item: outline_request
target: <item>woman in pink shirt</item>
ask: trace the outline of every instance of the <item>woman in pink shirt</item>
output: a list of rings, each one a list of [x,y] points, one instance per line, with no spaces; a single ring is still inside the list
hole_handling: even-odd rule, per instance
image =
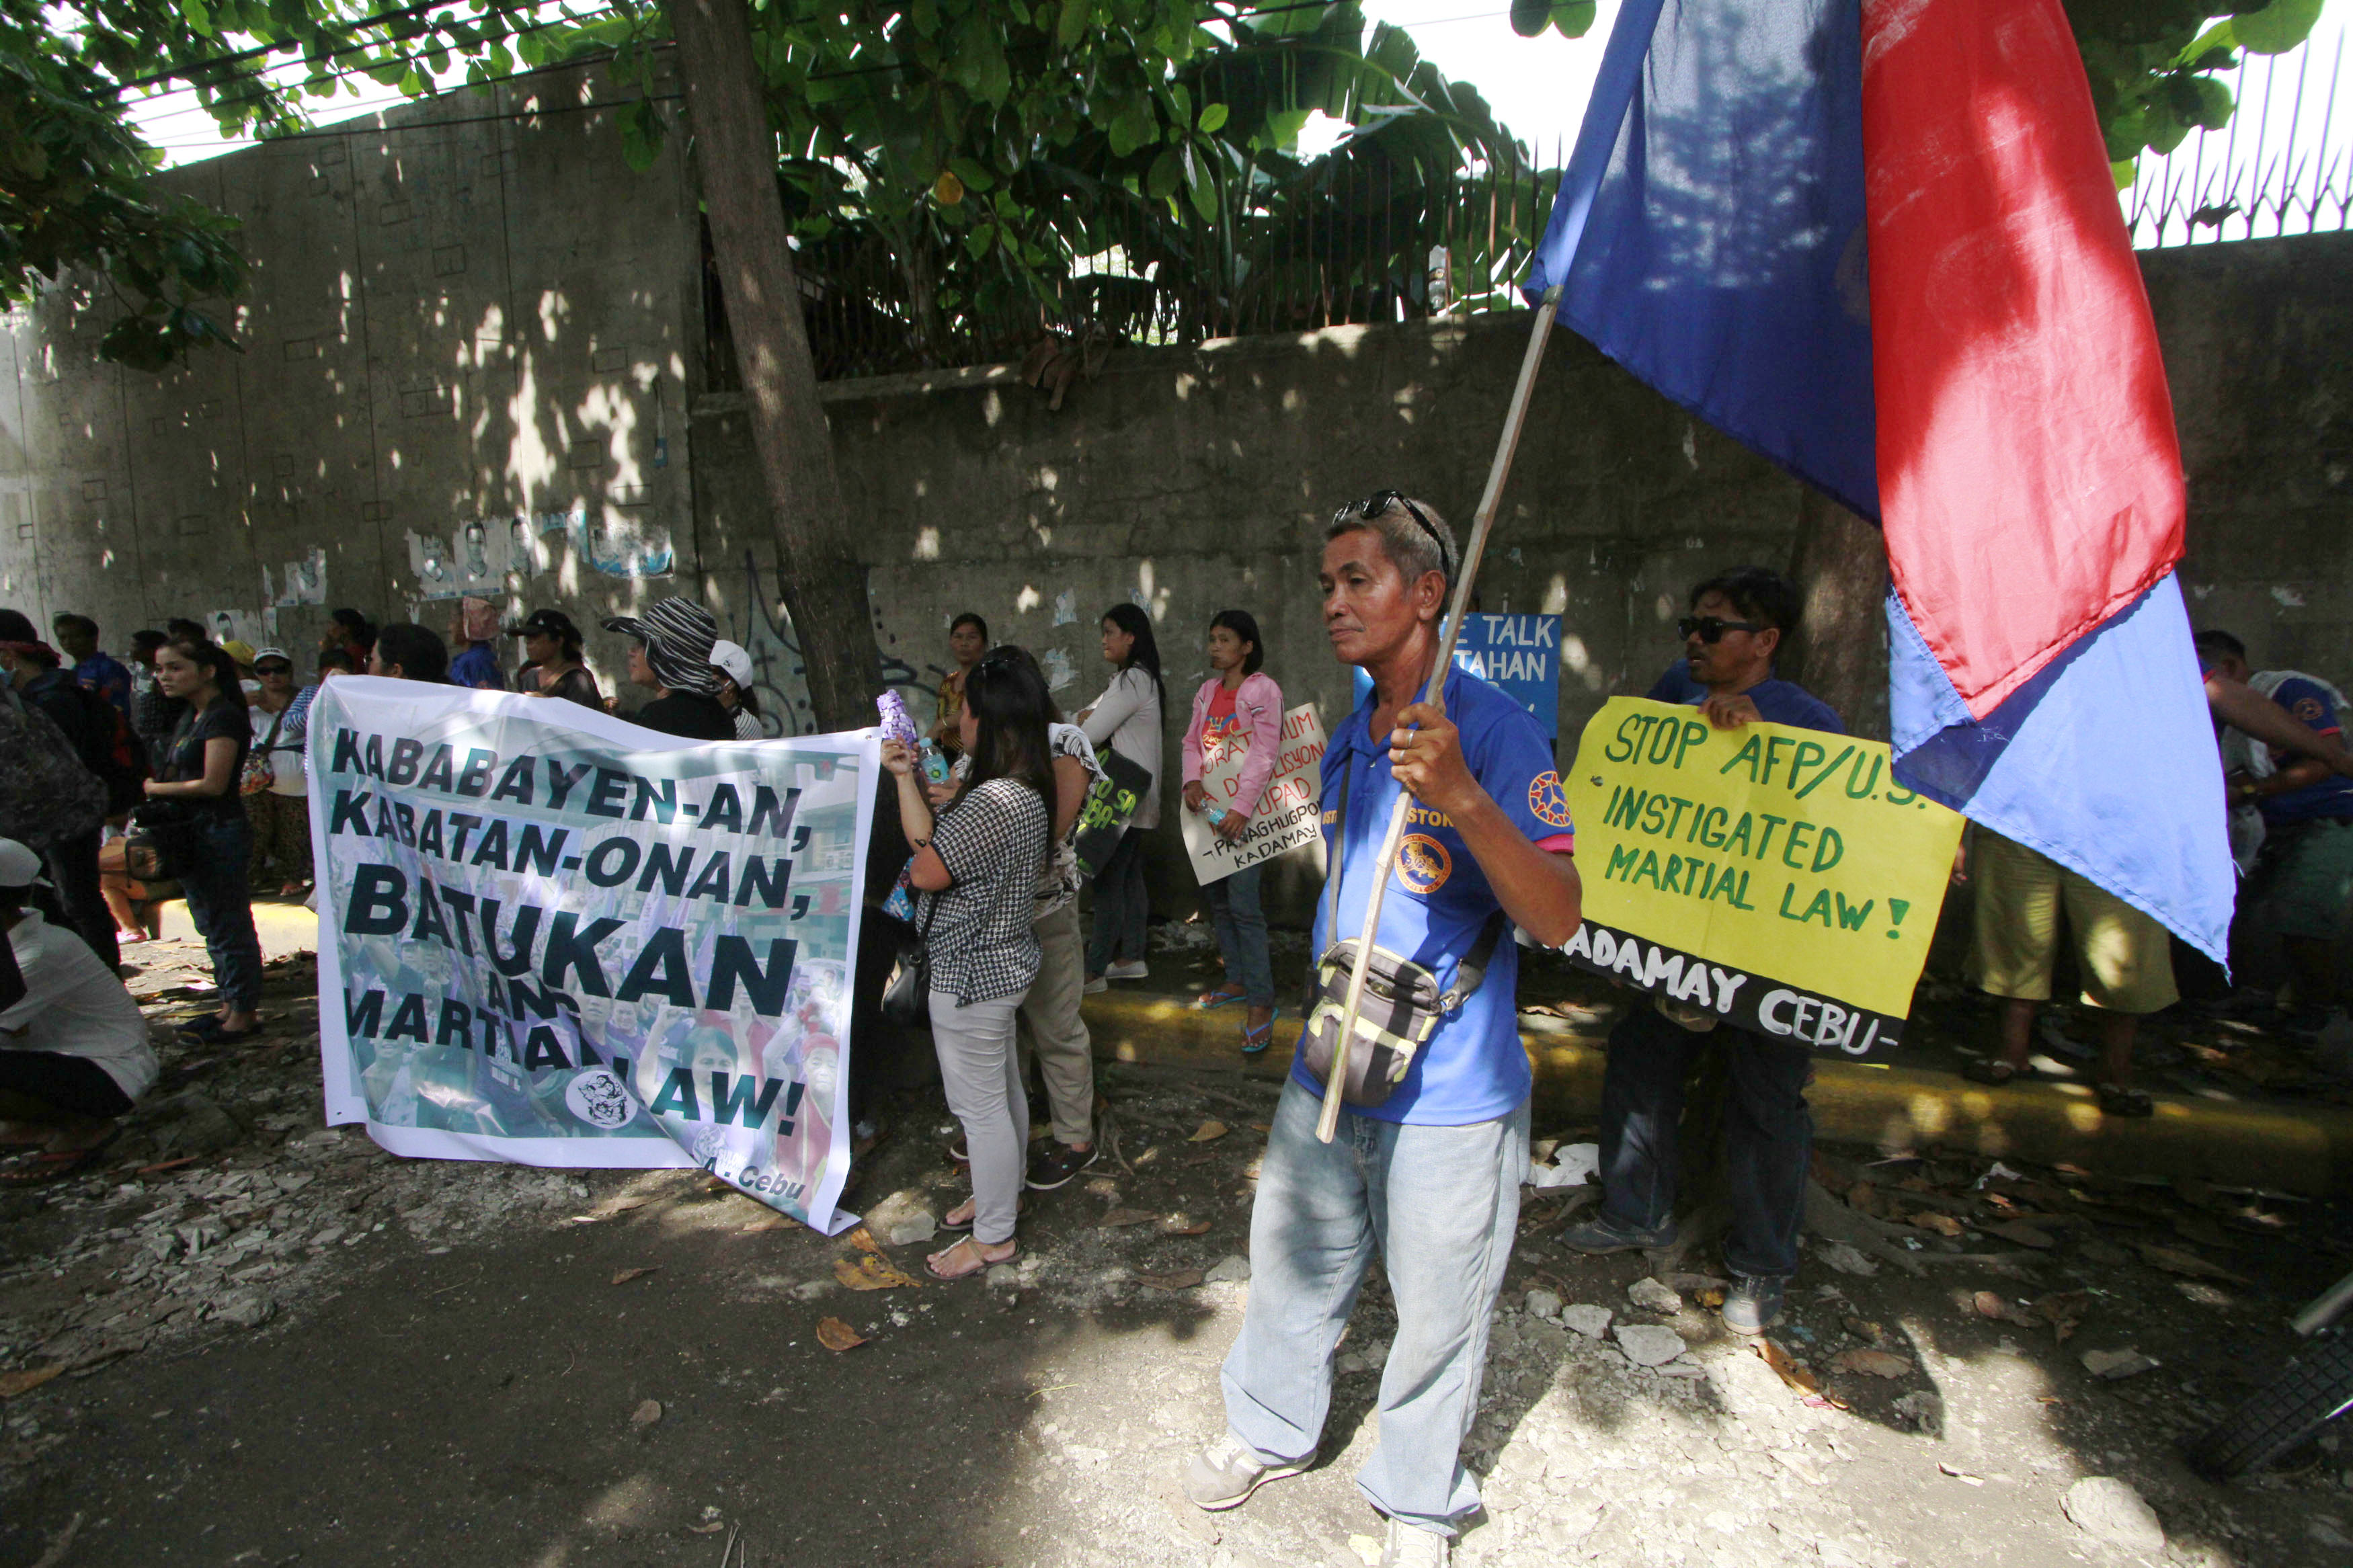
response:
[[[1261,672],[1261,642],[1255,618],[1242,610],[1224,610],[1213,618],[1206,649],[1214,674],[1196,693],[1182,752],[1183,799],[1188,811],[1212,815],[1213,831],[1230,841],[1245,835],[1280,752],[1283,703],[1278,683]],[[1276,1010],[1266,927],[1260,901],[1261,866],[1254,865],[1207,884],[1205,889],[1227,972],[1221,986],[1199,995],[1195,1005],[1207,1009],[1241,1001],[1247,1007],[1242,1047],[1245,1055],[1262,1052],[1271,1041]],[[1201,782],[1206,770],[1238,747],[1245,755],[1232,795],[1213,799]]]

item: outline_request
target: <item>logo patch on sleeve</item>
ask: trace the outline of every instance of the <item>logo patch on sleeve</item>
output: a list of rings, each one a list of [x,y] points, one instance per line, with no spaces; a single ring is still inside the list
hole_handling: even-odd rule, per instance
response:
[[[2317,697],[2307,697],[2298,700],[2292,709],[2293,716],[2308,724],[2316,722],[2324,717],[2325,710],[2322,702]]]
[[[1548,769],[1535,777],[1529,786],[1528,803],[1531,813],[1537,820],[1549,826],[1565,829],[1573,826],[1563,786],[1556,773]]]
[[[1440,889],[1451,877],[1451,866],[1450,852],[1439,841],[1426,835],[1412,834],[1405,837],[1399,847],[1397,869],[1398,879],[1409,891],[1426,897]]]

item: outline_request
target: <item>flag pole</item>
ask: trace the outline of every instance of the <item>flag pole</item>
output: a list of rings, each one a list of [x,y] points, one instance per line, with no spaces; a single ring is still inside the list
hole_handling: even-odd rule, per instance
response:
[[[1428,705],[1439,705],[1501,496],[1511,468],[1536,377],[1556,313],[1561,290],[1557,283],[1546,289],[1534,320],[1530,339],[1509,405],[1506,418],[1467,543],[1462,547],[1451,604],[1442,626],[1440,646],[1421,700]],[[1386,891],[1402,839],[1412,796],[1399,791],[1377,863],[1379,872],[1369,893],[1364,927],[1353,962],[1337,1036],[1327,1075],[1316,1133],[1321,1142],[1331,1143],[1335,1134],[1346,1063],[1359,1017],[1364,990]]]

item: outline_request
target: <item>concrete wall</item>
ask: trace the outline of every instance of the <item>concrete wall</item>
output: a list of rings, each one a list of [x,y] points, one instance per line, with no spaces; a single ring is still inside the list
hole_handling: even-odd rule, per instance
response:
[[[307,641],[335,604],[391,619],[413,612],[432,566],[409,536],[438,537],[444,570],[461,564],[468,521],[489,522],[489,586],[514,608],[554,603],[584,623],[668,592],[700,594],[754,656],[770,710],[793,730],[809,725],[740,396],[703,389],[696,206],[677,137],[650,174],[628,172],[595,70],[547,73],[312,139],[241,153],[174,175],[183,187],[243,216],[256,284],[237,324],[244,354],[212,353],[161,379],[94,363],[107,310],[64,288],[9,321],[14,395],[0,382],[0,603],[97,615],[111,644],[171,613],[263,615],[262,572],[323,552],[326,603],[277,608],[280,640]],[[1173,745],[1210,614],[1232,605],[1256,614],[1286,693],[1345,713],[1348,684],[1321,634],[1314,578],[1322,525],[1335,506],[1379,488],[1406,488],[1467,525],[1525,340],[1525,317],[1492,317],[1118,353],[1057,412],[1004,367],[828,384],[825,393],[890,679],[927,716],[951,616],[970,609],[1037,652],[1072,708],[1101,689],[1097,619],[1122,599],[1153,611],[1168,674]],[[2200,620],[2240,631],[2258,659],[2353,678],[2353,623],[2344,607],[2353,424],[2353,235],[2149,252],[2144,258],[2174,386],[2193,504],[2186,577]],[[1794,482],[1633,382],[1570,333],[1556,335],[1482,585],[1483,607],[1562,614],[1564,737],[1613,692],[1643,689],[1677,652],[1671,624],[1698,577],[1741,562],[1787,563],[1799,506]],[[500,554],[502,523],[515,514],[557,521],[522,563]],[[1190,889],[1166,843],[1164,885]],[[609,686],[619,647],[592,643]]]
[[[100,363],[92,351],[118,310],[105,291],[69,282],[9,317],[0,379],[0,599],[37,616],[70,607],[99,618],[110,647],[172,615],[222,617],[247,639],[310,647],[333,606],[440,625],[461,586],[515,603],[559,602],[582,620],[695,582],[684,410],[700,331],[699,250],[680,139],[642,175],[626,168],[602,71],[580,69],[531,77],[173,171],[160,183],[239,218],[253,283],[233,322],[242,352],[206,351],[161,377]],[[677,542],[677,584],[637,574],[663,565],[665,539]],[[537,519],[519,538],[512,518]]]

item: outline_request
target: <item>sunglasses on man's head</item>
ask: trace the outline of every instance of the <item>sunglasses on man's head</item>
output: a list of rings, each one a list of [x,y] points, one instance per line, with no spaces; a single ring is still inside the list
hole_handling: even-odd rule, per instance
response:
[[[1679,635],[1686,639],[1696,634],[1703,642],[1712,645],[1718,643],[1726,632],[1735,631],[1758,633],[1769,628],[1760,624],[1742,621],[1727,621],[1715,616],[1700,617],[1685,616],[1677,622]]]
[[[1392,503],[1401,506],[1437,546],[1448,575],[1451,576],[1453,565],[1451,552],[1445,539],[1424,513],[1401,490],[1387,489],[1357,501],[1345,505],[1335,510],[1332,520],[1335,526],[1354,520],[1369,521],[1385,513]]]

